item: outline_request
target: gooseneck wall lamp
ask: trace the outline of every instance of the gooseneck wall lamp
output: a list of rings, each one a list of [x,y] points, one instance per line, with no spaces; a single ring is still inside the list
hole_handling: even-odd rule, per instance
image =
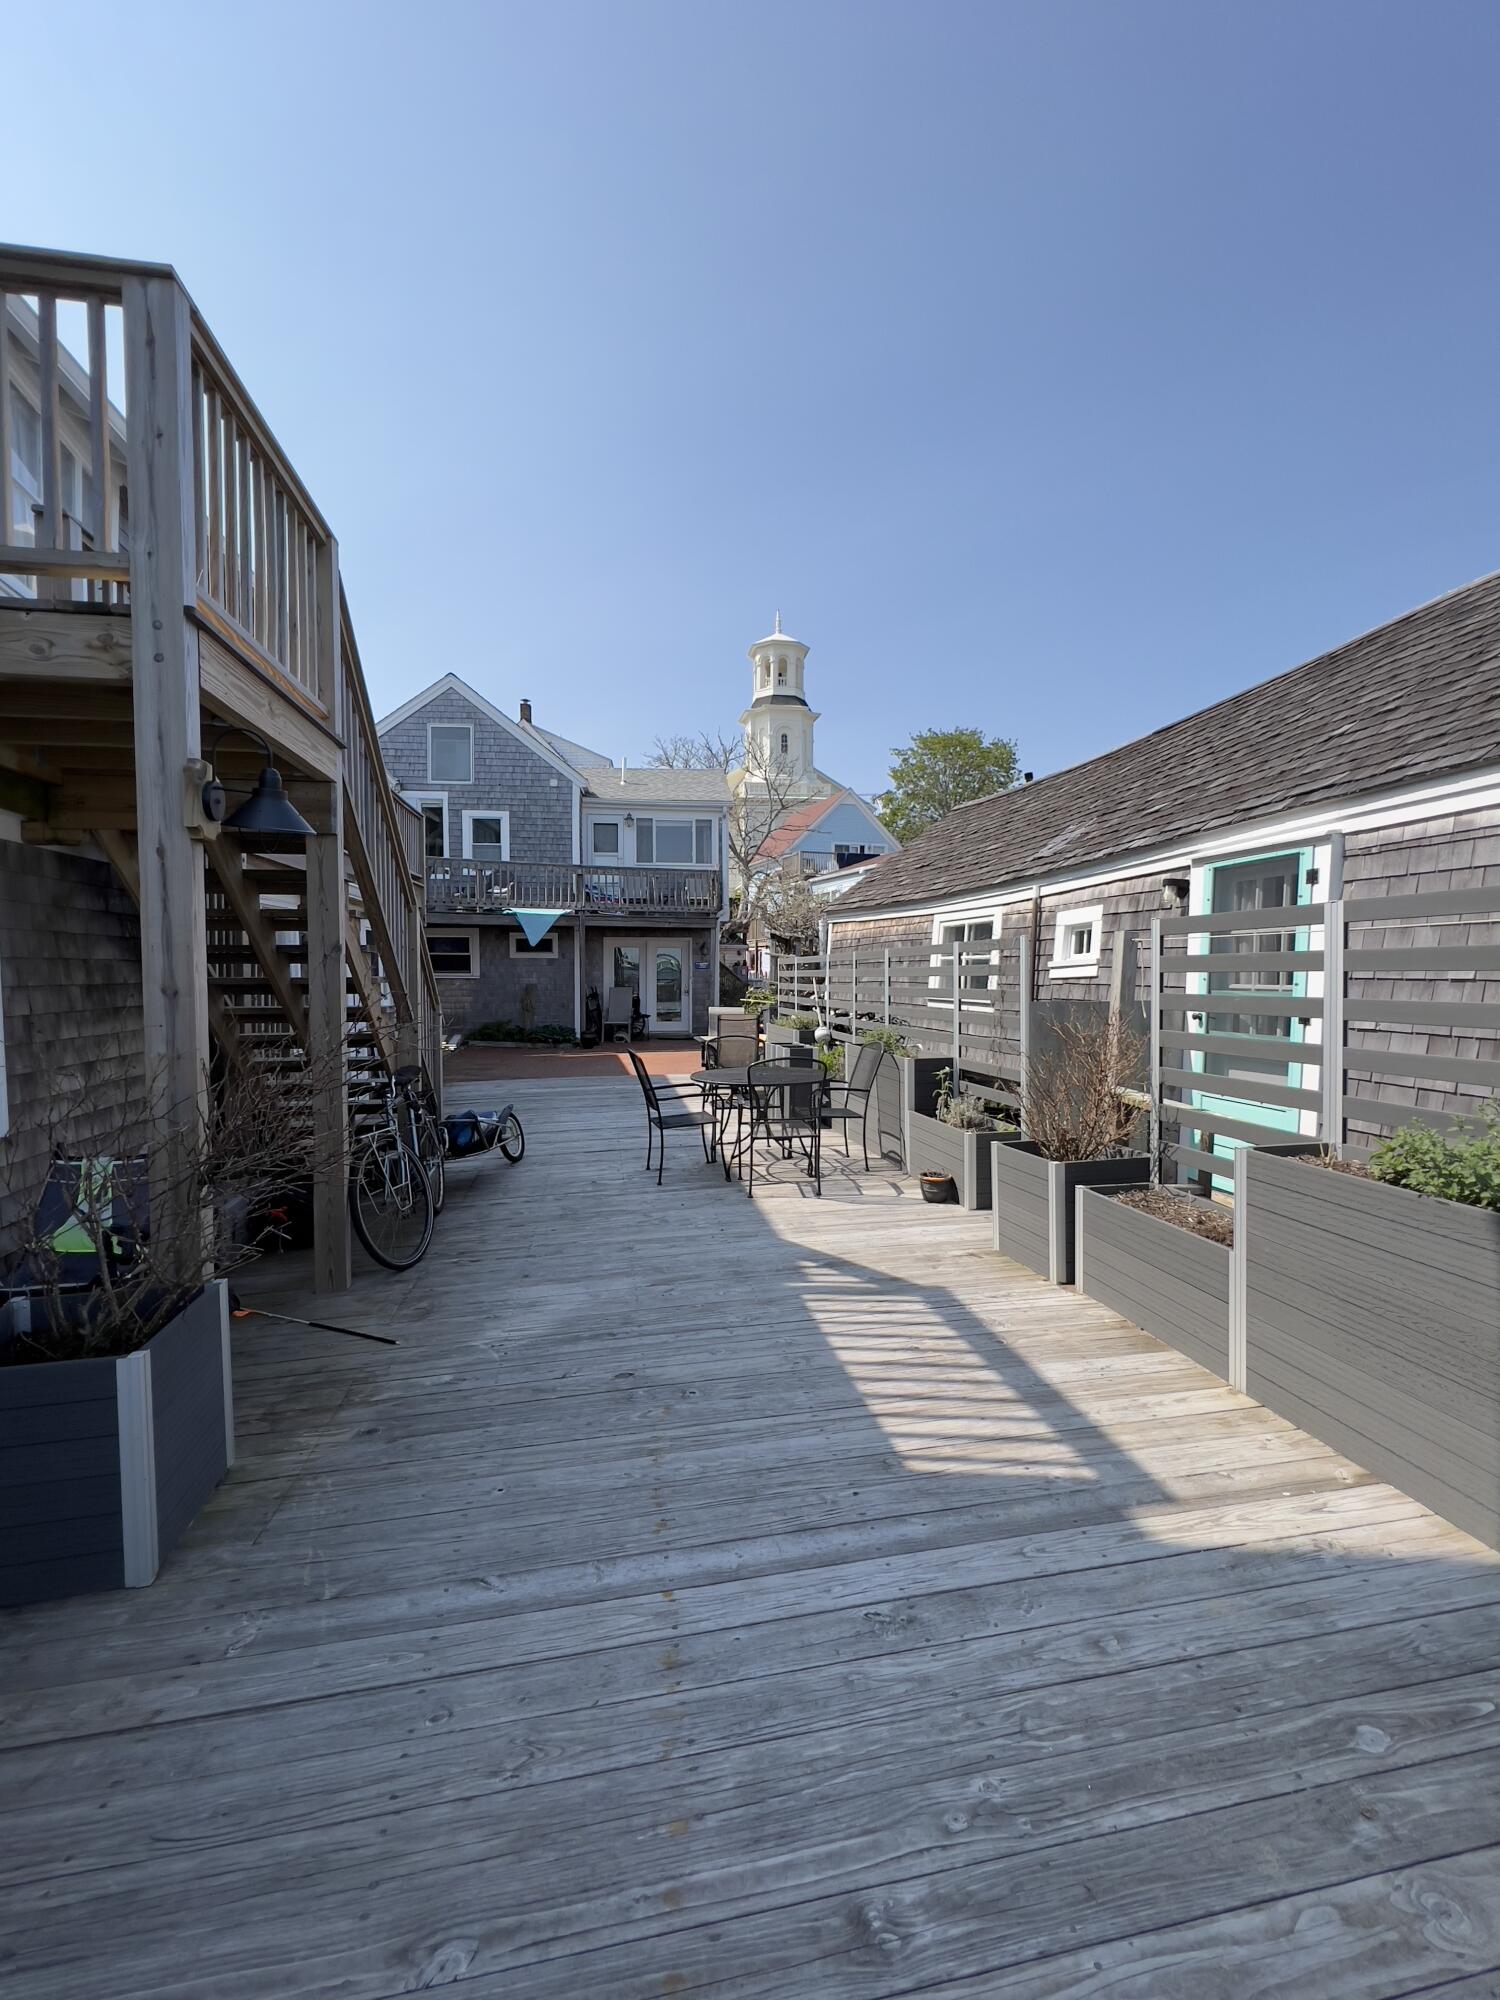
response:
[[[215,774],[204,784],[202,798],[205,815],[242,839],[272,843],[304,842],[314,837],[315,830],[288,799],[279,770],[275,768],[268,740],[237,724],[226,724],[215,733],[210,758],[226,734],[239,733],[259,744],[266,758],[252,793],[227,815],[225,790]]]

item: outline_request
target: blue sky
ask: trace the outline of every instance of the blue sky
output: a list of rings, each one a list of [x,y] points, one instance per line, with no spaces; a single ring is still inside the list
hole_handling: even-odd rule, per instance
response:
[[[1014,737],[1038,774],[1128,739],[1500,565],[1499,7],[1486,0],[1390,6],[1375,0],[1038,0],[1038,4],[723,3],[191,5],[143,0],[120,37],[118,5],[18,10],[7,24],[7,177],[0,236],[174,262],[333,524],[378,709],[451,668],[510,710],[529,694],[540,722],[634,759],[660,731],[734,723],[749,683],[744,651],[775,612],[806,641],[823,768],[867,790],[883,782],[890,748],[918,728],[968,721]]]

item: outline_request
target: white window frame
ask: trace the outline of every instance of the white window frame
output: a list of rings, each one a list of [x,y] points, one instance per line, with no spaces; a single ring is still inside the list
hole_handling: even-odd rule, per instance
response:
[[[525,959],[529,961],[539,958],[555,959],[559,956],[557,931],[554,927],[539,940],[536,946],[521,950],[517,947],[526,943],[524,931],[509,932],[509,956],[513,959]]]
[[[510,815],[508,810],[499,810],[492,808],[471,808],[462,810],[462,858],[473,859],[473,823],[479,819],[497,821],[501,829],[501,861],[508,862],[510,858]]]
[[[448,794],[440,791],[420,791],[403,788],[401,795],[404,801],[420,813],[428,806],[440,806],[443,814],[443,836],[444,858],[452,858],[452,833]]]
[[[590,818],[588,825],[588,840],[590,860],[617,866],[623,863],[623,816],[602,817]],[[616,846],[613,852],[599,852],[595,846],[596,829],[601,825],[612,825],[616,831]]]
[[[459,722],[435,721],[427,724],[427,778],[429,783],[453,786],[466,786],[474,783],[474,730],[472,724]],[[465,730],[468,740],[468,778],[437,777],[433,771],[433,733],[436,729]]]
[[[438,935],[445,938],[463,936],[469,940],[469,969],[465,971],[455,971],[441,968],[434,963],[434,975],[441,979],[477,979],[480,975],[479,932],[478,928],[443,926],[430,926],[427,934],[430,948],[432,937]]]
[[[1104,904],[1071,907],[1057,913],[1053,938],[1053,955],[1046,969],[1049,979],[1095,978],[1099,976],[1103,938]],[[1074,953],[1069,946],[1070,933],[1085,926],[1091,927],[1091,949],[1085,954]]]
[[[965,980],[975,982],[962,986],[963,1005],[984,1008],[992,1007],[993,1003],[982,996],[998,989],[1003,911],[979,911],[963,917],[934,916],[933,921],[931,966],[941,969],[946,959],[950,962],[954,938],[944,934],[962,930],[965,934],[962,942],[990,943],[992,947],[989,957],[990,970],[985,976],[969,969],[963,975]],[[972,926],[986,923],[991,926],[990,940],[970,940],[966,934]],[[942,971],[934,970],[928,980],[929,988],[939,988],[942,983]],[[951,993],[927,1004],[951,1009]],[[985,984],[977,984],[982,975]]]
[[[649,822],[654,830],[652,835],[653,857],[650,862],[639,862],[637,847],[638,865],[667,868],[713,868],[717,866],[717,835],[714,815],[710,813],[669,811],[664,813],[637,814],[635,832],[638,843],[642,821]],[[687,827],[689,854],[687,859],[679,861],[663,860],[657,855],[657,830],[664,825]],[[706,861],[696,860],[696,830],[698,822],[707,822],[710,827],[710,858]]]

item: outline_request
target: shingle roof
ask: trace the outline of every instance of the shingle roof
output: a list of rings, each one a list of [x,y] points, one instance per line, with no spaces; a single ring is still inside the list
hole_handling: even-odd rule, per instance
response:
[[[761,843],[753,859],[758,860],[775,859],[787,852],[797,837],[815,827],[825,814],[848,795],[845,789],[834,794],[813,798],[787,811]]]
[[[609,767],[613,760],[605,753],[592,750],[550,730],[534,725],[521,724],[520,727],[530,728],[550,745],[554,751],[581,772]]]
[[[1460,588],[1313,660],[1117,749],[1024,786],[959,808],[875,867],[841,902],[841,909],[923,903],[1119,858],[1245,820],[1410,781],[1500,763],[1500,578],[1500,571]]]
[[[584,773],[588,786],[588,796],[607,802],[702,803],[727,804],[731,792],[725,774],[718,769],[691,770],[628,766],[622,778],[618,765],[606,770],[591,769]]]

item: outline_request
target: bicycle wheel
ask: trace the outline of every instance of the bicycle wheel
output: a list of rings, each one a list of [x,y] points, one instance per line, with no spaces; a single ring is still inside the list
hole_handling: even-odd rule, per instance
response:
[[[389,1270],[405,1270],[416,1264],[426,1252],[433,1233],[434,1213],[432,1189],[420,1157],[402,1140],[388,1136],[367,1145],[356,1162],[350,1188],[351,1211],[356,1233],[370,1257]]]
[[[516,1163],[522,1158],[525,1148],[524,1132],[516,1115],[512,1111],[507,1117],[497,1141],[498,1147],[509,1162]]]
[[[414,1112],[414,1132],[415,1148],[427,1173],[432,1193],[434,1216],[440,1215],[444,1208],[446,1193],[444,1136],[441,1129],[425,1106]]]

